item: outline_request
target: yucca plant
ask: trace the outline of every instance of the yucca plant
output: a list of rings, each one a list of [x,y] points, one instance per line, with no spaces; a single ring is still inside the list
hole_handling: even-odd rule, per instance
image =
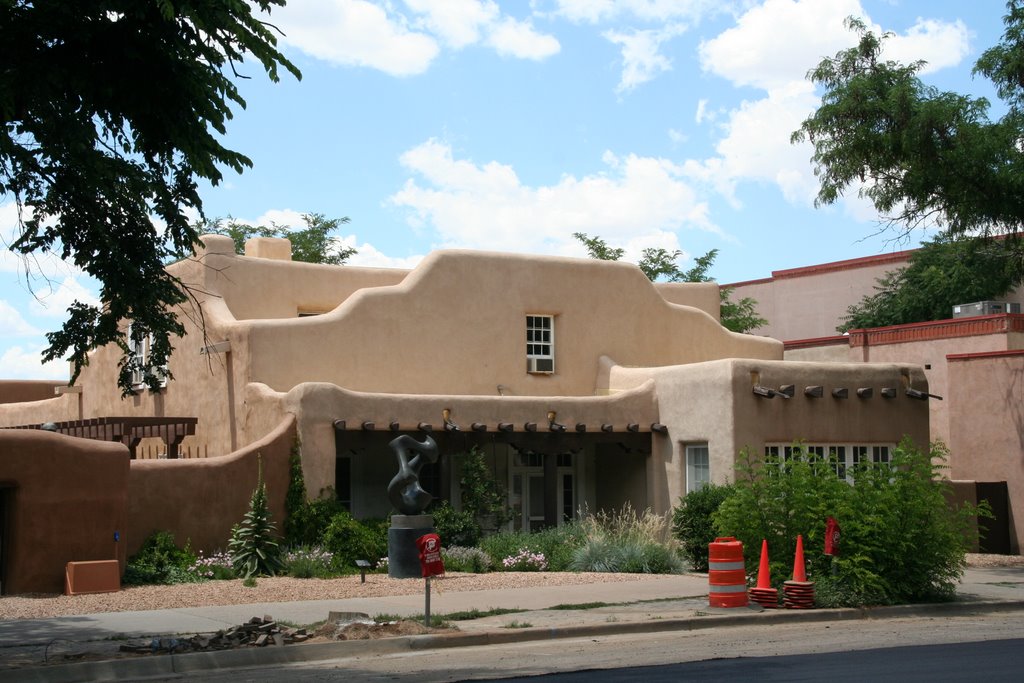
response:
[[[271,520],[265,485],[262,476],[262,464],[260,461],[257,485],[252,495],[249,510],[243,518],[242,522],[233,526],[229,547],[233,566],[240,576],[247,578],[262,575],[272,576],[284,568],[280,548],[275,538],[277,529]]]

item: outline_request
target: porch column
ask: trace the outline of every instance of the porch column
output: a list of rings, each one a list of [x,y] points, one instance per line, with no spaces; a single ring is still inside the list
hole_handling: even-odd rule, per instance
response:
[[[558,492],[559,486],[558,477],[557,454],[551,453],[543,454],[544,472],[544,525],[550,528],[557,527],[560,512],[558,508]]]

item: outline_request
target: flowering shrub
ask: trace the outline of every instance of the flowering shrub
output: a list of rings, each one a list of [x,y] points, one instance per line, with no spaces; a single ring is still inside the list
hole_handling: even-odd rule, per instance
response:
[[[320,578],[328,576],[332,573],[334,554],[318,546],[309,548],[299,548],[293,549],[286,553],[284,559],[287,575],[297,578],[311,578],[316,577]]]
[[[491,557],[479,548],[459,546],[452,546],[442,549],[442,556],[446,571],[474,573],[484,573],[491,569]]]
[[[188,568],[188,571],[202,579],[213,580],[228,580],[236,578],[237,574],[232,564],[232,558],[228,552],[216,552],[207,558],[200,550],[196,559]]]
[[[507,557],[502,560],[502,565],[505,571],[543,571],[547,569],[547,561],[543,553],[533,552],[525,548],[521,548],[517,554]]]
[[[387,556],[383,556],[377,561],[376,568],[379,572],[383,573],[387,573],[389,568],[389,560]]]

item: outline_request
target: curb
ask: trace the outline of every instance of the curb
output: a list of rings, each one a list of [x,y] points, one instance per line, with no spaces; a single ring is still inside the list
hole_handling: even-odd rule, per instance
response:
[[[707,615],[677,619],[603,623],[577,626],[500,630],[472,633],[433,634],[379,639],[305,644],[271,648],[256,648],[108,660],[0,671],[0,682],[78,683],[88,681],[114,681],[128,678],[183,677],[192,672],[340,659],[351,656],[385,655],[405,652],[561,639],[672,631],[691,631],[762,623],[847,621],[851,620],[1015,611],[1024,610],[1024,600],[938,603],[862,608],[745,611],[740,614],[711,613]]]

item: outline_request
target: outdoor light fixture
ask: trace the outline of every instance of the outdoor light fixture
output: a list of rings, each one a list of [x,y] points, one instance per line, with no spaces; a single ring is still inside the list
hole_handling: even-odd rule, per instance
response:
[[[849,393],[848,389],[844,387],[834,388],[831,393],[834,398],[840,399],[844,399],[848,398]]]
[[[563,432],[566,430],[566,426],[555,421],[556,415],[557,415],[555,411],[549,411],[547,416],[549,423],[549,430],[553,432]]]
[[[880,391],[882,397],[891,399],[896,397],[896,390],[891,387],[883,387]]]
[[[856,394],[858,397],[863,399],[872,398],[873,394],[873,388],[868,387],[856,388]]]
[[[821,398],[823,395],[823,387],[819,385],[814,385],[805,387],[804,392],[805,396],[812,398]]]
[[[498,422],[498,430],[504,432],[512,432],[514,428],[512,423]]]
[[[457,424],[451,420],[451,413],[450,409],[446,408],[442,410],[443,423],[445,431],[452,432],[457,432],[461,431]]]
[[[375,428],[375,423],[372,421],[365,421],[361,423],[361,428],[366,431],[373,431]]]
[[[486,424],[482,423],[474,422],[470,424],[473,432],[486,432],[487,428]]]
[[[663,424],[659,423],[651,423],[651,431],[661,434],[666,434],[668,431],[667,427]]]

